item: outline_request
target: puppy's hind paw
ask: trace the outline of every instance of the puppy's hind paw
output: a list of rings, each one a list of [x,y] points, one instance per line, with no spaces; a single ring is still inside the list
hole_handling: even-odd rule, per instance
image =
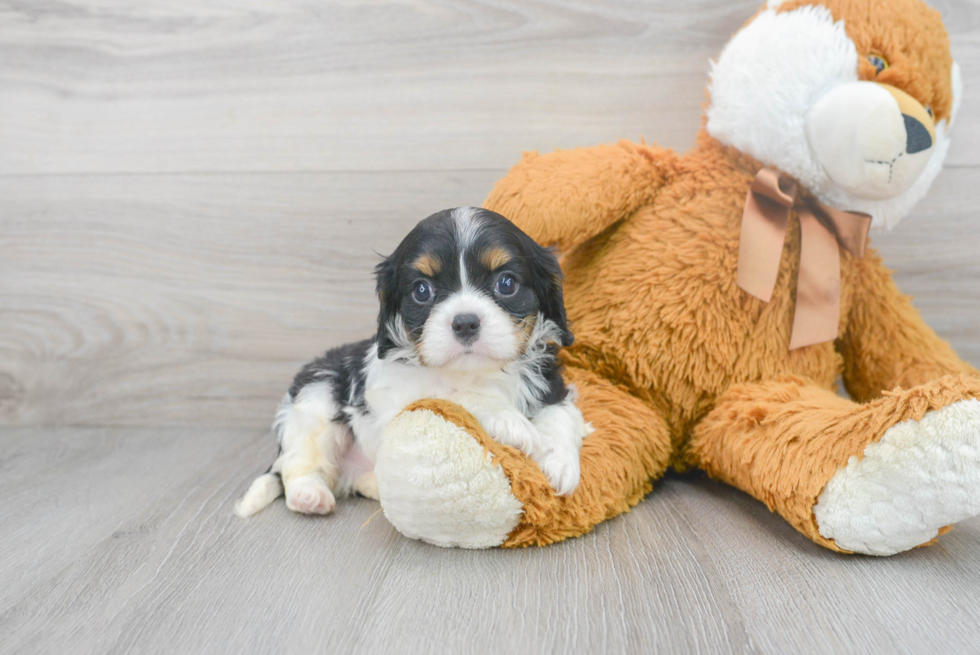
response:
[[[325,515],[331,513],[334,509],[336,502],[333,494],[319,475],[312,474],[303,476],[286,483],[286,504],[289,509],[298,513]]]
[[[580,460],[578,451],[550,450],[539,458],[538,464],[549,483],[558,495],[569,495],[573,493],[580,483]]]

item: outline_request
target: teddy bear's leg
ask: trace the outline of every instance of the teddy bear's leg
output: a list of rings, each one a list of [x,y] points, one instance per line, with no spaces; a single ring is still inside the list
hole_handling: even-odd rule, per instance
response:
[[[894,554],[932,541],[944,527],[980,513],[980,391],[980,379],[948,376],[914,388],[889,392],[873,402],[858,404],[797,378],[783,378],[767,382],[734,386],[722,395],[716,406],[697,427],[688,454],[692,463],[717,478],[752,494],[815,542],[834,550],[880,555]]]
[[[836,344],[844,360],[843,381],[851,397],[860,402],[877,399],[881,393],[898,387],[911,388],[948,375],[978,377],[978,371],[960,358],[949,344],[935,333],[925,322],[908,297],[901,293],[877,253],[870,251],[863,259],[853,260],[852,282],[847,285],[853,296],[845,331]]]
[[[390,423],[384,437],[375,468],[382,507],[391,523],[405,535],[442,546],[482,547],[544,545],[586,533],[598,523],[630,509],[651,489],[652,480],[664,474],[671,449],[666,423],[653,409],[628,393],[590,372],[570,368],[565,375],[579,392],[578,405],[596,430],[584,440],[581,452],[581,482],[573,494],[558,497],[534,462],[521,452],[491,440],[471,415],[453,403],[430,399],[412,405]]]

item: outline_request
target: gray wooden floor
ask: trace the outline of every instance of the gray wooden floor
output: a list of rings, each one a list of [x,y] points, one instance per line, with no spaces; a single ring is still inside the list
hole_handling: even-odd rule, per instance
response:
[[[704,479],[671,477],[630,514],[602,525],[592,535],[545,549],[473,552],[440,550],[400,537],[367,500],[350,499],[326,520],[290,515],[280,502],[248,522],[231,515],[232,502],[273,456],[266,425],[297,365],[327,347],[371,333],[376,312],[370,269],[418,219],[444,207],[478,204],[523,150],[563,148],[640,137],[685,150],[698,128],[708,62],[762,0],[707,0],[634,2],[506,0],[31,0],[0,3],[0,653],[445,652],[980,652],[980,520],[962,524],[937,546],[886,559],[838,556],[815,547],[749,497]],[[967,85],[948,163],[929,196],[894,232],[872,238],[929,322],[969,360],[980,365],[980,1],[938,1]]]
[[[810,543],[751,498],[705,479],[670,478],[631,513],[600,526],[592,535],[544,549],[473,551],[439,549],[400,537],[367,499],[348,499],[328,518],[299,517],[288,512],[281,501],[246,522],[232,515],[231,508],[245,477],[262,469],[273,452],[262,429],[113,428],[11,428],[3,432],[0,521],[0,651],[7,653],[534,652],[977,653],[980,630],[980,521],[970,520],[945,537],[941,545],[885,559],[837,556]]]

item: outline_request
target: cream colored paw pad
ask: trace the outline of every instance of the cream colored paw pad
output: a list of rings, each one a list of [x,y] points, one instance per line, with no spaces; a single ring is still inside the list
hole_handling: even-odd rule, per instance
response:
[[[464,429],[427,410],[417,410],[400,414],[388,424],[378,454],[375,470],[382,507],[388,520],[404,535],[443,547],[486,548],[501,545],[519,521],[523,511],[522,505],[512,494],[509,480],[501,467],[493,464],[489,455]]]
[[[927,414],[919,421],[907,421],[891,427],[879,442],[867,446],[862,459],[852,456],[846,466],[838,470],[821,493],[814,510],[820,533],[844,549],[864,554],[889,555],[911,549],[936,537],[940,528],[980,514],[980,400],[964,400]]]

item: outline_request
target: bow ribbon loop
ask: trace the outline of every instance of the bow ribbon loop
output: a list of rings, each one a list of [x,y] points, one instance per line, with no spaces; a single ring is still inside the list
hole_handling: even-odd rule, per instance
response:
[[[794,179],[771,169],[762,168],[758,173],[751,186],[751,191],[777,203],[783,207],[790,208],[799,200],[799,185]]]
[[[739,287],[765,302],[770,301],[776,284],[790,211],[795,208],[801,224],[801,246],[796,303],[790,350],[836,339],[840,316],[840,246],[859,259],[864,256],[871,219],[867,214],[839,210],[828,206],[813,198],[803,199],[798,182],[792,178],[771,169],[763,168],[758,172],[747,194],[740,235],[737,281]]]

